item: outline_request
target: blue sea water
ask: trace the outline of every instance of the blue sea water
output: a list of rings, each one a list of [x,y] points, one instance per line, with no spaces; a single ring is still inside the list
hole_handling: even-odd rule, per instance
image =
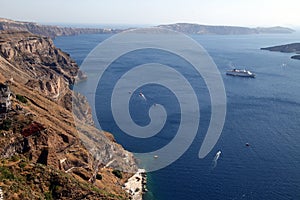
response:
[[[221,73],[225,86],[227,98],[227,112],[225,124],[220,139],[208,156],[203,159],[198,159],[198,153],[209,123],[210,115],[210,107],[209,94],[203,79],[199,78],[186,62],[167,52],[159,52],[151,50],[130,53],[119,58],[106,73],[102,81],[106,83],[103,88],[97,88],[96,101],[97,116],[103,129],[113,133],[118,142],[122,144],[126,149],[136,152],[148,152],[162,147],[172,140],[177,129],[180,117],[180,112],[177,100],[168,89],[157,85],[147,85],[132,94],[130,109],[133,120],[140,125],[145,125],[149,123],[147,112],[152,103],[159,103],[165,106],[168,113],[168,120],[162,132],[149,139],[137,139],[124,134],[117,126],[113,119],[110,108],[110,96],[116,80],[130,67],[153,60],[164,63],[175,68],[187,78],[197,93],[201,111],[200,127],[194,142],[181,158],[166,168],[148,174],[148,186],[149,191],[143,198],[147,200],[155,199],[160,200],[175,200],[264,199],[276,200],[293,199],[300,199],[300,61],[290,59],[291,54],[263,51],[259,48],[300,41],[300,33],[293,34],[215,36],[217,35],[192,35],[191,37],[205,48],[213,59]],[[83,35],[55,38],[55,45],[67,52],[80,64],[91,50],[100,42],[110,37],[112,35],[99,35]],[[234,66],[244,66],[258,75],[255,79],[226,76],[225,72]],[[147,102],[141,100],[137,94],[142,90],[147,98]],[[218,150],[222,152],[215,166],[213,161]],[[83,82],[81,87],[83,91],[90,86]],[[246,147],[244,143],[249,143],[251,147]]]

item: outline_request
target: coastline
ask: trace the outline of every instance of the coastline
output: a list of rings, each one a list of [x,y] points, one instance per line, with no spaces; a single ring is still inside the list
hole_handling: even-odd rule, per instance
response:
[[[130,178],[128,180],[123,186],[123,189],[130,195],[132,200],[142,200],[143,194],[148,191],[146,188],[146,182],[147,184],[146,177],[146,171],[143,169],[138,169],[138,171]]]

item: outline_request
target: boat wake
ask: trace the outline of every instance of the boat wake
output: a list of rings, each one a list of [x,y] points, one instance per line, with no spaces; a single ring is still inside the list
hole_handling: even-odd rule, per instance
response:
[[[139,93],[139,95],[142,99],[146,101],[147,100],[143,93]]]
[[[221,153],[220,149],[216,154],[212,162],[212,169],[213,169],[217,166],[217,162],[221,154]]]

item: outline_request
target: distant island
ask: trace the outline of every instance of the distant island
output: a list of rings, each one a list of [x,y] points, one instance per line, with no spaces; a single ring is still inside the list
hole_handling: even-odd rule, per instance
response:
[[[293,53],[298,54],[293,56],[290,58],[300,60],[300,43],[292,43],[290,44],[275,46],[271,47],[261,48],[261,50],[265,50],[277,52],[289,53]]]
[[[58,36],[66,36],[82,34],[94,34],[113,33],[117,33],[121,31],[122,30],[106,28],[108,29],[92,28],[81,28],[65,27],[46,25],[41,25],[36,23],[30,22],[16,21],[8,19],[2,18],[0,18],[0,31],[3,30],[25,31],[30,32],[34,34],[46,36],[52,38],[54,38]]]
[[[254,28],[243,27],[233,26],[214,26],[204,25],[185,23],[175,23],[177,24],[160,25],[156,27],[163,28],[164,28],[180,32],[187,34],[206,34],[223,35],[227,35],[248,34],[286,34],[295,32],[294,30],[289,28],[283,27],[272,27],[266,28],[262,27]]]
[[[58,36],[66,36],[82,34],[107,34],[105,33],[113,34],[128,30],[128,29],[97,28],[83,28],[65,27],[46,25],[41,25],[36,23],[10,20],[11,19],[0,18],[0,30],[28,31],[34,34],[42,35],[47,37],[54,38]],[[158,28],[163,28],[172,30],[187,34],[201,34],[224,35],[252,34],[284,34],[293,33],[295,30],[285,27],[253,28],[233,26],[213,26],[196,24],[186,23],[178,23],[172,24],[154,26]]]

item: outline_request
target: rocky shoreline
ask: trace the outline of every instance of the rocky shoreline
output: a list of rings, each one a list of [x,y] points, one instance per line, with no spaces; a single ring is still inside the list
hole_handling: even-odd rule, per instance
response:
[[[138,171],[130,178],[128,180],[123,186],[123,188],[130,196],[132,200],[142,200],[142,197],[144,193],[148,191],[146,187],[147,182],[147,178],[146,171],[143,169],[138,169]]]

